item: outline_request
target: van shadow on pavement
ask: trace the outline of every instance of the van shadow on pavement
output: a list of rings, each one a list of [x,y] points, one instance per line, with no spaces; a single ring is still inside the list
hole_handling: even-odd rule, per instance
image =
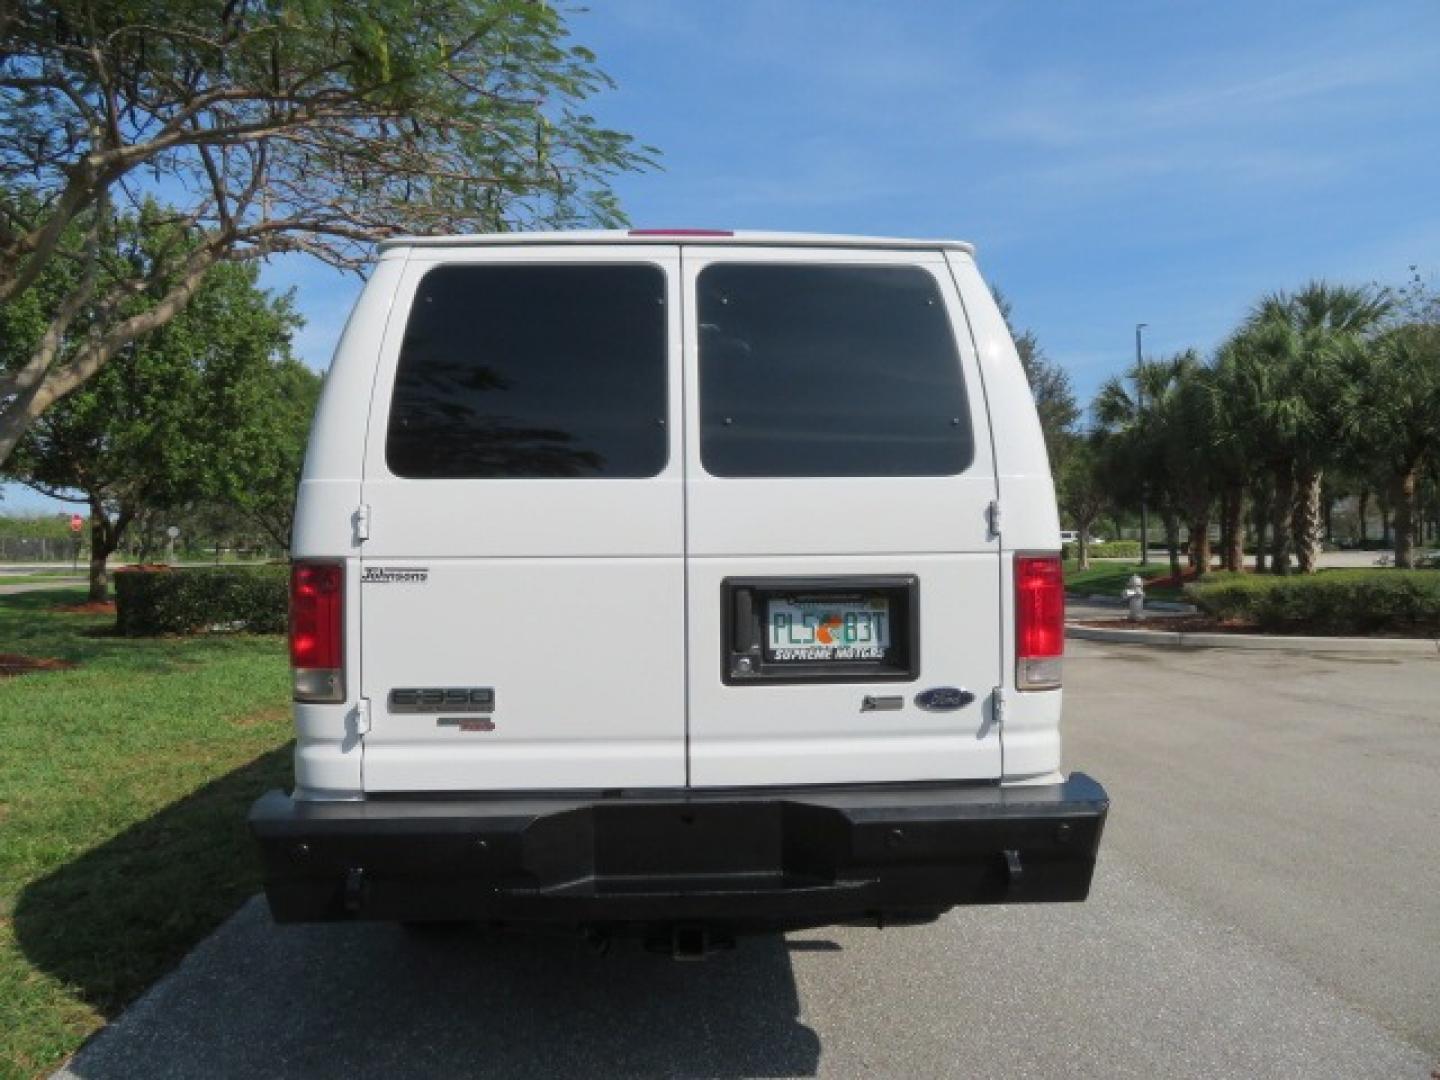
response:
[[[798,1021],[798,997],[785,940],[777,935],[740,940],[737,950],[693,965],[646,953],[632,943],[620,942],[605,956],[570,936],[507,935],[467,929],[432,937],[381,924],[276,926],[258,897],[192,954],[179,969],[76,1056],[68,1074],[76,1077],[170,1076],[371,1077],[458,1075],[545,1077],[560,1075],[737,1077],[815,1074],[820,1057],[819,1038]]]

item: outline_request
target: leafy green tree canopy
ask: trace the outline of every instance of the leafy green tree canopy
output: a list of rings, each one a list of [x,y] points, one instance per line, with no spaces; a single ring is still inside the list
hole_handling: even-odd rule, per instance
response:
[[[0,304],[32,290],[57,259],[77,268],[43,307],[44,332],[0,373],[0,463],[35,419],[135,341],[173,319],[194,297],[207,270],[218,262],[251,260],[280,252],[306,252],[338,267],[359,267],[376,239],[401,234],[619,222],[621,216],[607,185],[616,173],[646,166],[652,153],[585,114],[584,101],[608,83],[589,51],[570,43],[564,18],[549,4],[516,0],[366,0],[14,0],[0,6]],[[137,215],[151,195],[165,201],[168,245],[155,247],[124,276],[87,272],[99,253],[113,248],[118,220]],[[74,331],[88,317],[91,333]]]
[[[227,452],[215,460],[209,489],[212,496],[235,508],[277,546],[287,551],[290,546],[297,486],[303,463],[310,426],[323,383],[322,377],[296,359],[282,356],[257,371],[255,377],[232,389],[235,407],[245,419],[242,429],[227,440]]]
[[[1044,435],[1052,471],[1060,471],[1064,454],[1071,444],[1069,437],[1082,414],[1068,372],[1047,356],[1036,335],[1031,329],[1017,330],[1012,320],[1012,305],[998,289],[991,289],[1007,327],[1010,331],[1032,392]]]
[[[88,504],[91,527],[92,594],[104,597],[107,559],[139,512],[177,506],[237,486],[243,467],[254,464],[253,441],[275,439],[278,416],[298,406],[278,400],[281,393],[293,392],[288,340],[299,322],[288,298],[274,298],[257,287],[258,267],[252,264],[220,264],[206,274],[192,303],[172,321],[129,347],[91,381],[39,417],[4,468],[4,474],[46,494]],[[25,334],[37,331],[32,320],[26,325],[26,304],[0,309],[1,351],[26,349]],[[250,477],[251,485],[276,481],[262,468]]]
[[[1060,509],[1077,531],[1079,569],[1090,569],[1089,538],[1096,522],[1113,505],[1111,477],[1114,442],[1104,431],[1084,436],[1072,436],[1064,457],[1064,464],[1056,478],[1057,501]]]

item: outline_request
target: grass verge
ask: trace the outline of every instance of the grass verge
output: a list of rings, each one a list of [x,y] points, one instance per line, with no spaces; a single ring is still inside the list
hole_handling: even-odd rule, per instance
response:
[[[1130,577],[1138,573],[1146,583],[1146,596],[1151,599],[1174,600],[1183,599],[1182,591],[1185,580],[1177,581],[1170,577],[1168,560],[1156,561],[1147,566],[1142,566],[1137,562],[1114,562],[1092,563],[1091,569],[1084,571],[1078,570],[1078,560],[1064,562],[1066,591],[1083,596],[1096,595],[1120,597]]]
[[[168,969],[258,887],[258,870],[243,821],[250,801],[268,787],[289,786],[289,711],[284,644],[278,636],[124,639],[112,634],[113,616],[56,612],[55,607],[83,600],[83,589],[67,588],[0,597],[0,651],[72,661],[77,667],[0,679],[0,997],[0,1076],[28,1077],[47,1073]]]

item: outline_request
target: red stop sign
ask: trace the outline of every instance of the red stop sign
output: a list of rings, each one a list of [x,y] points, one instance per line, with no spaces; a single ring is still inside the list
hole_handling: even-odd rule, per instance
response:
[[[84,522],[82,517],[78,514],[72,514],[69,520],[69,529],[74,533],[78,533],[82,530]]]

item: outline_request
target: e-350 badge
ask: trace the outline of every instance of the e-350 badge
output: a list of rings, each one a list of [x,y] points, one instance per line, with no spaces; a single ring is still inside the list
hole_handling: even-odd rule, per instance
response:
[[[362,584],[423,583],[427,581],[429,572],[428,567],[403,567],[365,566],[361,578]]]

